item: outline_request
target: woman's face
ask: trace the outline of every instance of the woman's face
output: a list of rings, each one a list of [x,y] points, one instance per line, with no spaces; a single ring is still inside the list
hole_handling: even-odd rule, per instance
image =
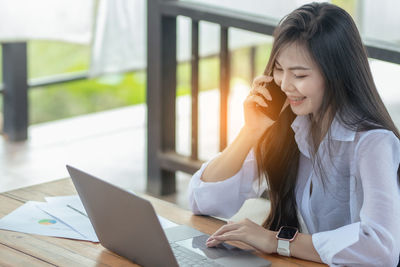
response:
[[[322,103],[325,89],[324,80],[318,67],[309,55],[308,51],[304,46],[294,43],[293,43],[284,47],[277,56],[273,70],[273,76],[276,84],[280,86],[282,91],[287,95],[289,103],[293,112],[297,115],[306,115],[311,113],[315,116]]]

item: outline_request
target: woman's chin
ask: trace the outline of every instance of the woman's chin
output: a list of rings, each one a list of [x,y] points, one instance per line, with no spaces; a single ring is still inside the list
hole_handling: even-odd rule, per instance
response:
[[[298,116],[301,116],[310,114],[312,112],[309,112],[306,110],[298,108],[291,106],[291,110],[294,111],[292,112]]]

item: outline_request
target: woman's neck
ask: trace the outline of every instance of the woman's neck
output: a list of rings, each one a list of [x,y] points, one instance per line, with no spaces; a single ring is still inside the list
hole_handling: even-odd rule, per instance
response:
[[[323,115],[324,116],[316,116],[312,114],[310,114],[311,126],[311,133],[312,141],[314,145],[315,152],[317,151],[320,144],[328,132],[329,129],[334,118],[334,113],[333,115],[332,109],[328,109]]]

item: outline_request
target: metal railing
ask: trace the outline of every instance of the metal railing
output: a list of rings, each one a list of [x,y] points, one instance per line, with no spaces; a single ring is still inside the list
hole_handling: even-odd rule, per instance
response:
[[[28,126],[29,122],[28,117],[28,89],[68,82],[86,79],[88,78],[87,72],[81,72],[69,74],[64,74],[56,75],[51,77],[28,80],[27,67],[27,46],[26,42],[18,42],[14,43],[6,43],[2,44],[2,52],[3,58],[2,63],[3,79],[3,83],[0,88],[0,92],[3,96],[3,119],[4,123],[3,128],[3,134],[6,139],[12,141],[22,141],[28,139]]]
[[[10,141],[25,141],[28,137],[28,128],[29,122],[28,105],[28,93],[31,89],[42,88],[47,86],[82,80],[90,79],[88,71],[82,71],[70,73],[58,74],[44,77],[27,79],[27,42],[18,42],[16,43],[7,43],[1,44],[3,57],[2,63],[3,77],[3,84],[0,83],[0,95],[3,95],[4,99],[3,114],[4,112],[4,121],[3,134],[6,139]],[[255,74],[254,63],[256,46],[250,47],[251,53],[250,62],[252,78]],[[213,58],[218,54],[209,54],[202,57],[202,59]],[[145,69],[132,69],[124,72],[142,71]],[[188,60],[184,59],[179,63],[188,63]],[[196,121],[193,125],[197,125]]]
[[[159,195],[175,193],[175,171],[183,171],[189,173],[194,173],[202,163],[198,158],[198,74],[199,55],[198,46],[199,38],[199,21],[211,22],[220,25],[220,126],[219,147],[221,151],[227,146],[227,101],[229,93],[230,65],[228,47],[228,40],[229,28],[237,28],[267,35],[271,35],[278,22],[276,19],[239,12],[196,3],[173,0],[148,0],[147,16],[148,56],[147,94],[148,116],[148,138],[147,173],[148,177],[147,188],[148,192]],[[178,154],[175,149],[175,125],[176,69],[176,21],[178,15],[190,18],[192,22],[192,70],[191,74],[192,86],[192,120],[191,153],[189,157]],[[375,41],[367,40],[365,43],[369,57],[400,64],[400,51],[395,47]]]

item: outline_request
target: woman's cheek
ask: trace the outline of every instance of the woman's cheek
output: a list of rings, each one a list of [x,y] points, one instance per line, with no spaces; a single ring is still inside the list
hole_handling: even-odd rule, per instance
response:
[[[281,84],[282,78],[280,76],[282,75],[276,74],[274,72],[273,79],[274,77],[274,81],[279,87]]]
[[[302,81],[300,80],[295,83],[295,85],[297,90],[303,95],[308,95],[311,87],[312,89],[315,85],[314,84],[309,82],[305,80]]]

